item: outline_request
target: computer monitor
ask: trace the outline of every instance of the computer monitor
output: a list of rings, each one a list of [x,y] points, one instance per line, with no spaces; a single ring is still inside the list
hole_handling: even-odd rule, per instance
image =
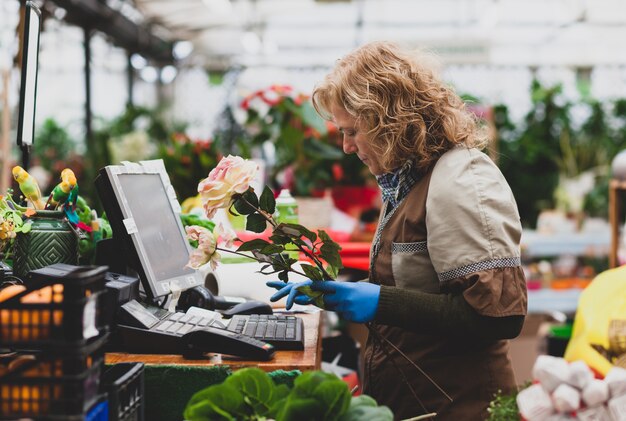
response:
[[[146,295],[153,299],[166,296],[176,290],[182,291],[203,284],[204,279],[198,271],[185,267],[191,252],[180,217],[180,207],[162,160],[151,160],[138,163],[125,162],[120,165],[110,165],[101,169],[95,181],[96,187],[113,232],[113,237],[120,245],[128,266],[135,270],[139,276]]]

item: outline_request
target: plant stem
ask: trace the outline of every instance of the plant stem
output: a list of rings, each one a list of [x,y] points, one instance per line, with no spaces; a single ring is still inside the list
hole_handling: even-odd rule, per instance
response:
[[[250,256],[246,254],[237,251],[216,247],[216,250],[230,253],[245,257],[256,261],[260,263],[270,263],[268,262],[262,261],[253,256]],[[294,273],[298,274],[302,276],[307,277],[305,273],[298,271],[290,267],[288,270]]]
[[[317,267],[322,271],[323,276],[327,279],[332,279],[331,275],[324,269],[323,265],[315,255],[305,248],[299,244],[293,243],[293,244],[310,259],[314,262]],[[272,217],[268,215],[265,211],[253,205],[242,196],[238,200],[242,200],[251,207],[253,208],[271,224],[274,229],[278,226]],[[293,271],[297,273],[299,272]]]

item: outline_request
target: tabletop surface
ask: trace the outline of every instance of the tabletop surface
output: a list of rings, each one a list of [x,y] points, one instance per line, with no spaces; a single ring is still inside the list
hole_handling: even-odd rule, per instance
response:
[[[142,362],[146,364],[161,365],[202,366],[229,365],[232,369],[247,367],[258,367],[265,371],[284,370],[294,370],[307,371],[320,369],[321,363],[321,339],[320,335],[322,321],[321,312],[311,313],[301,313],[295,314],[303,319],[305,344],[303,351],[289,351],[277,350],[273,359],[269,361],[252,361],[224,355],[209,353],[202,359],[185,359],[181,355],[159,354],[134,354],[118,352],[106,353],[105,358],[105,364],[111,364],[129,362]]]

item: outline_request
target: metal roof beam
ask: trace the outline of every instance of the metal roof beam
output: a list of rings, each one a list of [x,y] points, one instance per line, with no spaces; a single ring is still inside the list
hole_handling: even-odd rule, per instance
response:
[[[132,53],[138,53],[160,64],[174,63],[172,43],[155,36],[149,29],[136,24],[123,15],[118,11],[111,8],[103,2],[98,0],[51,0],[52,2],[66,10],[67,14],[63,20],[81,27],[95,29],[105,34],[111,38],[114,44]]]

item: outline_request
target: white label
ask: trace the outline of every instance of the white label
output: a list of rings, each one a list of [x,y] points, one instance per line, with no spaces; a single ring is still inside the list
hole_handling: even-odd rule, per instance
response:
[[[123,222],[126,228],[128,234],[134,234],[138,232],[138,230],[135,222],[133,218],[128,218],[123,220]]]
[[[88,339],[93,337],[98,336],[99,332],[96,326],[97,303],[96,298],[98,297],[94,295],[90,297],[85,305],[83,316],[83,338]]]

